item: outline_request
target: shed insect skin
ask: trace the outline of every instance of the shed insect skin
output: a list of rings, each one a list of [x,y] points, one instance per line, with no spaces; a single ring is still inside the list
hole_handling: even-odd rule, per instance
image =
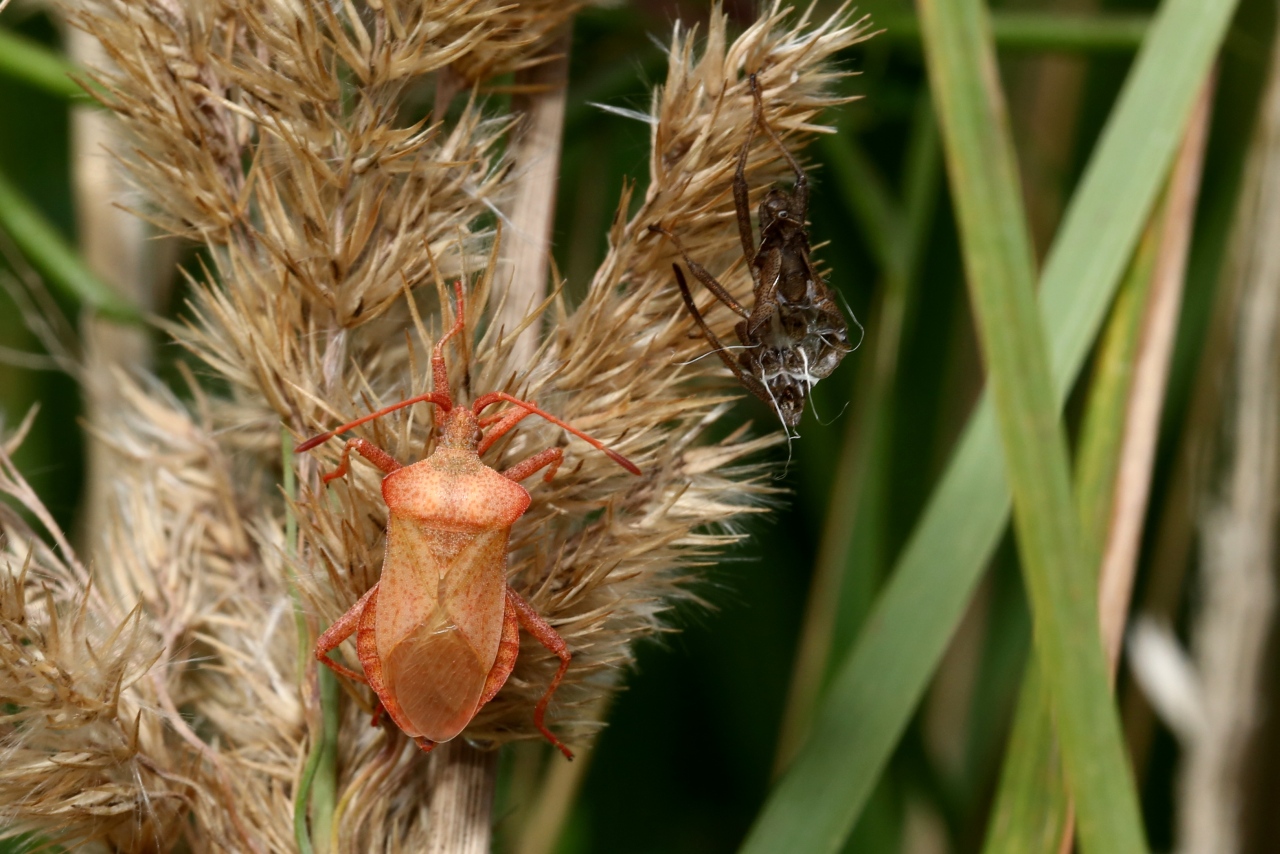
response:
[[[482,462],[479,456],[528,415],[538,415],[587,441],[632,474],[642,474],[634,464],[593,438],[527,402],[500,391],[481,395],[469,408],[452,402],[444,356],[445,343],[464,330],[464,303],[461,280],[455,284],[457,307],[455,324],[432,348],[433,392],[398,402],[298,445],[296,452],[306,452],[342,432],[421,401],[433,404],[442,412],[439,444],[428,457],[404,467],[384,450],[361,438],[347,439],[338,468],[321,476],[325,484],[347,475],[352,450],[385,473],[381,489],[389,511],[384,562],[380,580],[316,641],[315,657],[340,675],[369,685],[378,699],[372,724],[377,725],[382,709],[425,752],[457,736],[504,685],[514,667],[519,649],[519,628],[523,628],[560,659],[559,668],[533,713],[535,727],[570,760],[574,755],[544,724],[546,709],[573,658],[563,638],[504,579],[510,528],[531,504],[530,495],[518,482],[545,468],[544,481],[550,482],[563,461],[562,448],[548,448],[499,473]],[[355,633],[361,673],[332,660],[328,654]],[[502,401],[516,408],[481,418],[481,411]]]
[[[675,245],[694,277],[728,308],[743,318],[734,328],[742,347],[736,360],[709,327],[695,303],[678,264],[672,267],[686,307],[719,357],[747,390],[774,408],[788,431],[799,424],[807,396],[815,382],[830,375],[853,347],[849,343],[848,326],[830,291],[811,261],[806,222],[809,194],[806,174],[765,119],[760,89],[755,73],[748,78],[754,102],[752,126],[739,154],[732,187],[741,244],[753,281],[754,306],[749,312],[701,265],[690,258],[678,236],[660,224],[649,225],[649,231],[667,236]],[[748,155],[758,127],[764,131],[795,172],[795,184],[790,192],[771,187],[759,207],[760,247],[755,249],[750,215],[749,190],[745,174]]]

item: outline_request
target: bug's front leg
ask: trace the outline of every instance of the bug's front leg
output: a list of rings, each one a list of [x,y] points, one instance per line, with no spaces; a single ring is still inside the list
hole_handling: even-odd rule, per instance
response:
[[[561,682],[568,668],[572,658],[565,641],[541,615],[508,585],[507,590],[507,599],[508,607],[513,610],[520,626],[560,659],[560,665],[549,687],[535,707],[534,716],[534,723],[541,733],[569,759],[573,759],[573,754],[544,724],[545,713],[551,698]]]
[[[749,198],[749,187],[746,177],[746,168],[750,149],[757,129],[762,119],[762,104],[758,95],[755,75],[751,74],[750,79],[751,89],[754,97],[753,118],[745,141],[740,151],[732,184],[737,223],[745,259],[755,284],[759,284],[759,274],[753,263],[756,253],[752,231]]]
[[[477,452],[482,454],[521,421],[533,414],[530,410],[517,407],[515,409],[482,419],[479,422],[481,427],[488,430],[478,445]]]
[[[349,470],[349,457],[352,449],[363,456],[387,475],[403,467],[391,455],[384,450],[362,438],[353,438],[346,441],[339,466],[331,472],[322,475],[322,480],[326,485],[335,479],[345,476]]]
[[[368,680],[363,673],[357,672],[338,663],[329,657],[329,653],[335,649],[358,630],[368,601],[375,595],[378,585],[375,584],[317,640],[315,648],[315,657],[338,674],[368,685]]]
[[[502,476],[518,482],[530,476],[544,467],[549,467],[543,478],[545,482],[550,482],[563,462],[563,450],[559,448],[551,448],[540,452],[501,472]]]

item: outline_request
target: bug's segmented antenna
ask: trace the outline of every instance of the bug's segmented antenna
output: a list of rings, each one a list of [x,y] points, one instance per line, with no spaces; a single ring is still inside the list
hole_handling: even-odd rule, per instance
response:
[[[406,399],[374,412],[322,434],[312,437],[296,447],[295,453],[300,453],[311,450],[334,436],[400,409],[422,402],[432,403],[447,411],[452,407],[451,399],[446,395],[432,392]]]
[[[444,348],[451,339],[465,329],[463,283],[460,279],[455,282],[456,308],[454,325],[433,345],[432,354],[433,391],[403,400],[307,440],[295,448],[295,453],[302,453],[310,450],[339,434],[402,408],[422,402],[432,403],[447,413],[454,405],[449,391],[447,368],[444,356]]]

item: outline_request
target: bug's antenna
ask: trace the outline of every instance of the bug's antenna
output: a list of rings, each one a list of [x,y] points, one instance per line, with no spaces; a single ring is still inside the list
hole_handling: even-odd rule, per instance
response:
[[[627,459],[594,438],[539,408],[535,404],[515,397],[504,392],[492,392],[477,399],[472,407],[477,416],[483,409],[500,401],[504,401],[524,409],[531,414],[537,415],[579,437],[607,455],[611,459],[629,472],[638,476],[642,474],[641,470]]]
[[[301,453],[311,450],[334,436],[395,411],[420,402],[427,402],[439,406],[447,411],[452,406],[450,398],[431,392],[406,399],[374,412],[322,434],[313,437],[298,445],[295,449],[295,453]]]
[[[456,304],[455,323],[434,345],[432,352],[433,391],[397,402],[325,433],[312,437],[296,447],[295,453],[301,453],[312,449],[336,435],[400,409],[422,402],[432,403],[447,413],[454,405],[449,391],[447,369],[444,356],[444,349],[449,340],[462,331],[465,324],[463,283],[460,278],[455,284]]]

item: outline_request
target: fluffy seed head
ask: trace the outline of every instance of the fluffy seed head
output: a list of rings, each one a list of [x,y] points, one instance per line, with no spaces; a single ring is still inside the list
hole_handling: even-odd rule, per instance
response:
[[[506,204],[507,168],[497,145],[513,117],[494,115],[469,84],[533,63],[577,4],[485,2],[290,3],[279,0],[89,0],[74,19],[101,39],[115,65],[100,72],[106,101],[133,135],[132,148],[117,153],[151,203],[138,213],[203,245],[208,268],[194,278],[187,322],[169,329],[217,381],[184,404],[155,381],[120,377],[127,406],[110,424],[91,425],[114,452],[115,514],[92,577],[65,549],[53,552],[11,514],[4,517],[0,657],[22,718],[1,719],[0,817],[70,839],[108,839],[122,851],[169,849],[179,836],[192,851],[293,850],[293,799],[322,722],[310,644],[379,578],[386,516],[377,471],[361,463],[327,489],[318,476],[337,465],[337,440],[297,458],[297,499],[282,496],[282,431],[301,437],[323,432],[400,398],[430,391],[429,348],[453,319],[445,284],[460,276],[467,284],[468,323],[449,353],[449,389],[460,403],[497,390],[528,400],[608,444],[641,467],[639,479],[555,425],[528,418],[483,455],[499,471],[549,446],[565,446],[565,462],[552,483],[532,482],[533,506],[513,527],[507,579],[559,631],[575,656],[548,722],[571,745],[600,727],[593,710],[631,663],[635,641],[664,629],[663,616],[701,565],[738,536],[734,517],[761,509],[770,481],[750,455],[777,439],[737,429],[711,445],[704,438],[739,393],[696,336],[671,279],[672,247],[646,230],[654,221],[677,227],[687,247],[741,299],[750,293],[735,230],[729,180],[753,107],[745,75],[759,73],[769,121],[797,152],[834,96],[831,56],[867,35],[845,6],[820,23],[775,4],[734,40],[717,8],[704,35],[677,26],[666,81],[653,97],[650,184],[633,217],[628,189],[608,229],[610,248],[579,306],[555,293],[524,322],[542,331],[534,358],[516,358],[515,330],[494,325],[496,236],[490,213]],[[422,756],[398,733],[368,727],[368,692],[351,685],[338,736],[337,835],[339,850],[418,850],[424,835]],[[462,735],[484,745],[538,737],[531,715],[557,663],[545,649],[526,639],[511,680]],[[355,431],[405,463],[432,451],[432,416],[426,406],[403,410]],[[774,153],[759,146],[748,162],[749,183],[759,194],[785,174]],[[40,507],[4,458],[0,486],[29,508]],[[423,121],[405,120],[405,104],[435,94],[437,111]],[[710,311],[717,334],[727,334],[733,318]]]

